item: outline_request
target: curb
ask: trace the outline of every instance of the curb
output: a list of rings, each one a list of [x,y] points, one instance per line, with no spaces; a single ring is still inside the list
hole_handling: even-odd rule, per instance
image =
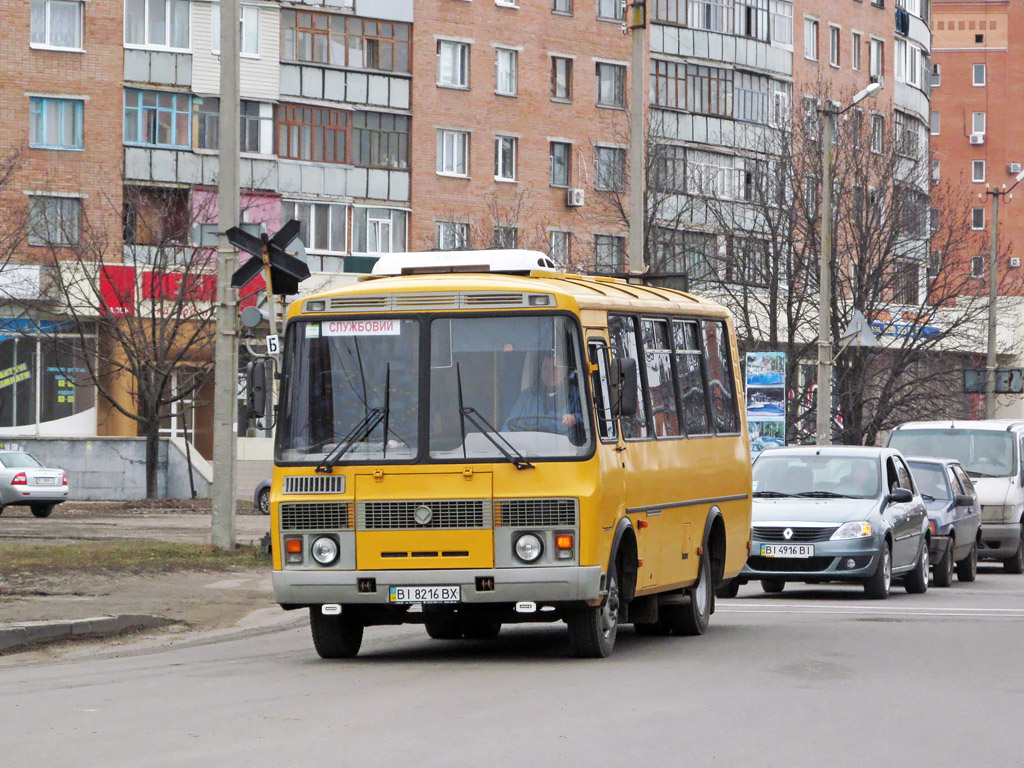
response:
[[[130,630],[162,627],[176,622],[158,616],[139,614],[121,614],[66,621],[25,622],[17,625],[0,626],[0,652],[17,649],[21,646],[66,639],[73,637],[102,637],[114,635]]]

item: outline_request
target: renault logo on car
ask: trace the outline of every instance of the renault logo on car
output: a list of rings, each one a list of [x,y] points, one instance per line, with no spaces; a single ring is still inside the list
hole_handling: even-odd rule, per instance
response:
[[[429,524],[433,518],[433,513],[431,507],[424,505],[418,505],[414,511],[414,518],[417,524],[424,526]]]
[[[793,532],[792,528],[786,528],[783,532],[783,536],[785,540],[789,540],[793,537]]]

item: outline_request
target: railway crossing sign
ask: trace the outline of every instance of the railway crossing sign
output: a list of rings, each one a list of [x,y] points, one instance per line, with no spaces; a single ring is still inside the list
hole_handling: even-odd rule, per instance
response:
[[[302,261],[285,250],[297,239],[301,226],[299,221],[292,219],[279,229],[277,233],[270,238],[265,234],[257,237],[238,227],[229,228],[226,233],[229,242],[253,256],[233,273],[231,286],[240,289],[266,268],[269,272],[271,293],[278,295],[292,295],[297,293],[299,283],[310,276],[309,267]]]

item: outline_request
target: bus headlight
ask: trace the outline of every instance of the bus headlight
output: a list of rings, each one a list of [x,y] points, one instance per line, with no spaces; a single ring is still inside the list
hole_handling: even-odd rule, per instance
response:
[[[528,563],[532,563],[539,559],[543,551],[543,546],[541,540],[537,535],[530,533],[526,533],[519,536],[516,540],[514,546],[515,555],[522,561]]]
[[[332,537],[319,537],[313,543],[310,551],[314,560],[321,565],[329,565],[337,560],[339,553],[339,548],[337,543]]]

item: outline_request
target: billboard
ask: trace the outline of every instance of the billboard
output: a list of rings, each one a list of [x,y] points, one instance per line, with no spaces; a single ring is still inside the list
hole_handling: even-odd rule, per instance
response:
[[[786,354],[781,352],[751,352],[746,354],[745,403],[752,457],[769,447],[785,445],[786,427]]]

